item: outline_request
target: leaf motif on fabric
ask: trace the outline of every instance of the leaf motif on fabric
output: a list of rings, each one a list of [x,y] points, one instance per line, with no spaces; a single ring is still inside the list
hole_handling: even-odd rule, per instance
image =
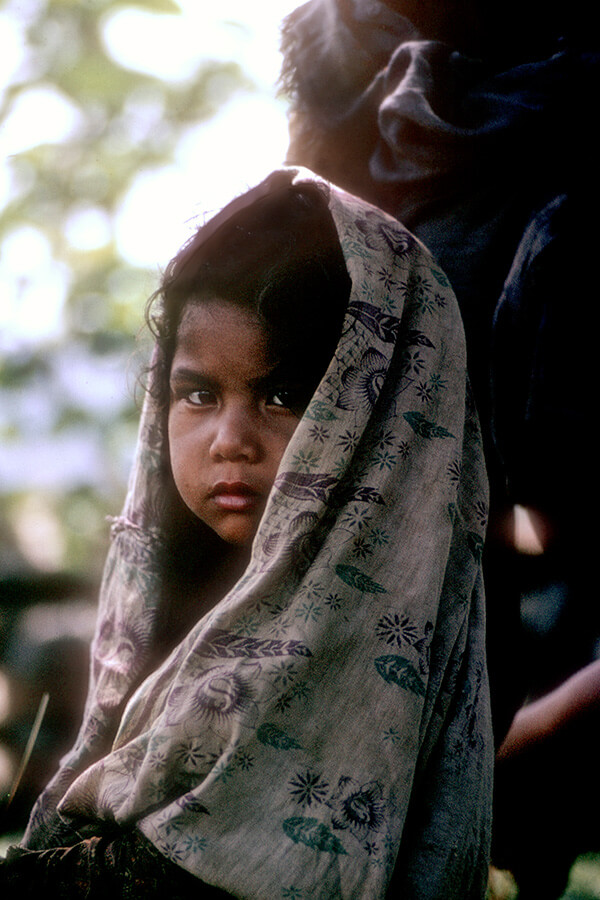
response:
[[[374,348],[369,348],[363,355],[358,366],[351,366],[343,372],[341,377],[342,387],[336,404],[340,409],[356,410],[363,406],[373,406],[376,402],[384,382],[388,364],[386,357]]]
[[[309,419],[320,422],[325,421],[333,421],[338,418],[335,413],[327,403],[321,400],[313,400],[305,411],[304,416]]]
[[[345,564],[338,564],[335,570],[337,574],[346,584],[359,590],[364,593],[387,593],[387,591],[383,586],[376,582],[363,572],[354,566]]]
[[[359,501],[371,503],[379,505],[387,505],[382,495],[374,488],[366,486],[363,486],[356,489],[348,498],[349,501]]]
[[[359,301],[353,301],[348,306],[348,313],[353,316],[367,328],[377,337],[384,342],[389,343],[394,343],[398,336],[398,332],[400,323],[400,319],[387,313],[382,312],[379,308],[368,303]]]
[[[385,681],[391,684],[395,684],[404,689],[412,692],[419,696],[425,696],[425,686],[421,678],[414,667],[409,660],[400,655],[388,654],[375,659],[375,665],[378,672]]]
[[[440,270],[433,268],[432,267],[431,272],[437,282],[441,285],[445,287],[449,287],[451,286],[449,281],[445,274]]]
[[[478,533],[471,531],[467,532],[467,543],[470,551],[477,562],[480,562],[482,557],[484,542],[482,538]]]
[[[274,485],[285,495],[297,499],[314,499],[324,501],[330,488],[337,483],[337,479],[333,476],[326,473],[310,473],[286,472],[278,476]]]
[[[256,737],[264,745],[283,750],[298,749],[302,747],[297,741],[276,725],[271,723],[265,723],[257,729]]]
[[[324,852],[348,855],[341,842],[331,831],[328,827],[314,818],[310,817],[297,816],[286,819],[283,823],[283,830],[290,839],[296,843],[302,843],[311,848]]]
[[[300,641],[296,640],[262,639],[248,637],[221,630],[213,630],[202,642],[195,652],[199,656],[207,658],[268,658],[286,656],[310,657],[312,654],[308,647]]]
[[[444,438],[449,437],[454,439],[454,435],[445,428],[430,421],[419,411],[405,412],[403,417],[409,424],[416,434],[427,439],[440,438]]]
[[[416,329],[409,329],[402,337],[401,342],[402,346],[422,346],[435,349],[435,346],[431,340],[422,332]]]

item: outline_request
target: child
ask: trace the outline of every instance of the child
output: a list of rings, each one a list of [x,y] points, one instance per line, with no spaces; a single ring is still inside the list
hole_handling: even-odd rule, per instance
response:
[[[275,173],[204,226],[169,266],[149,317],[158,340],[125,513],[115,521],[100,605],[87,707],[77,744],[35,807],[24,842],[0,868],[0,885],[69,885],[69,894],[109,887],[124,897],[179,896],[269,898],[377,898],[392,890],[419,900],[484,897],[487,872],[492,756],[485,663],[480,559],[487,500],[480,435],[467,392],[463,335],[455,300],[444,276],[425,249],[393,219],[300,169]]]

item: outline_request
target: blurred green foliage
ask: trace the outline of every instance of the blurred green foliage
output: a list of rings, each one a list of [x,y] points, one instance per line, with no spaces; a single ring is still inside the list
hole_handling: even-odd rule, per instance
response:
[[[124,5],[112,0],[4,0],[0,13],[19,22],[26,54],[17,74],[0,94],[0,133],[21,102],[35,94],[48,98],[48,117],[54,115],[51,101],[58,96],[74,120],[68,139],[32,141],[5,160],[8,182],[5,205],[0,210],[0,267],[18,238],[26,256],[32,246],[48,253],[48,303],[52,290],[62,292],[60,328],[33,340],[0,341],[3,353],[0,365],[0,566],[4,577],[27,569],[64,570],[96,579],[101,571],[107,541],[106,513],[115,513],[121,504],[136,428],[135,380],[148,354],[148,344],[138,340],[146,298],[155,287],[156,273],[124,260],[115,237],[116,217],[124,197],[140,170],[170,165],[185,129],[210,119],[237,90],[252,90],[252,84],[236,62],[200,60],[192,76],[169,81],[123,67],[110,56],[102,36],[103,24],[111,13],[134,6],[157,15],[180,13],[178,4],[169,0],[132,0]],[[0,276],[0,302],[21,302],[13,293],[29,288],[26,259],[22,278],[15,280]],[[96,222],[100,232],[91,246],[80,244],[78,222]]]

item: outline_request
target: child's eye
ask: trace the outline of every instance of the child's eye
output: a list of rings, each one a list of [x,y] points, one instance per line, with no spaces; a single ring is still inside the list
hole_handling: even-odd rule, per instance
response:
[[[296,416],[301,417],[307,405],[308,399],[304,395],[306,392],[299,389],[291,388],[278,388],[269,392],[266,399],[267,405],[273,406],[291,411]]]
[[[284,389],[272,392],[267,398],[267,404],[276,406],[289,408],[293,402],[291,391],[283,390]]]
[[[215,396],[212,391],[204,389],[198,389],[187,393],[185,399],[191,404],[195,406],[206,406],[213,405],[217,402]]]

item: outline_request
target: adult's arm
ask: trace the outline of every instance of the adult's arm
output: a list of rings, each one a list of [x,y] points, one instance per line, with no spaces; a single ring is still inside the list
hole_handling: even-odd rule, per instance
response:
[[[498,750],[497,759],[501,761],[514,757],[528,748],[545,740],[567,728],[570,723],[589,715],[597,715],[600,708],[600,660],[596,660],[577,672],[549,693],[521,708],[517,713],[506,737]]]

